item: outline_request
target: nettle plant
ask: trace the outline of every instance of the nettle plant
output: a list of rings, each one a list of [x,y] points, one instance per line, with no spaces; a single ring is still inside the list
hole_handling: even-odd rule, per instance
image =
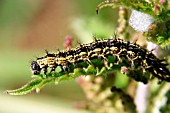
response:
[[[170,96],[169,98],[170,90],[169,85],[170,77],[170,73],[168,65],[168,61],[169,61],[167,52],[170,44],[170,2],[167,0],[112,0],[108,1],[105,1],[99,4],[96,9],[97,14],[103,7],[113,7],[111,8],[119,7],[119,11],[118,26],[116,30],[116,34],[111,38],[100,39],[100,37],[94,37],[93,43],[81,44],[74,48],[70,48],[71,41],[69,37],[64,45],[69,48],[64,50],[59,50],[54,53],[46,52],[45,56],[38,58],[32,62],[31,67],[34,79],[19,89],[4,91],[8,94],[13,95],[23,95],[35,90],[38,92],[44,86],[49,83],[54,82],[55,84],[78,77],[78,82],[86,94],[88,101],[82,107],[94,112],[111,113],[116,112],[145,113],[153,113],[157,112],[166,113],[170,110]],[[144,38],[148,40],[141,39],[143,43],[136,44],[136,42],[124,41],[127,40],[136,40],[136,36],[141,37],[137,39]],[[129,24],[136,32],[129,30]],[[160,57],[166,54],[166,59]],[[129,19],[128,12],[132,11]],[[146,46],[151,50],[149,52],[146,48]],[[144,47],[140,46],[139,44],[145,45]],[[159,55],[160,51],[163,55]]]

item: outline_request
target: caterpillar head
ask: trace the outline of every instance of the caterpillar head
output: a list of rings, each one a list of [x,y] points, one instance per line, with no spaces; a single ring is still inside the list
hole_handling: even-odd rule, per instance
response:
[[[31,68],[32,74],[36,75],[40,74],[41,69],[37,62],[36,61],[32,61],[31,66]]]

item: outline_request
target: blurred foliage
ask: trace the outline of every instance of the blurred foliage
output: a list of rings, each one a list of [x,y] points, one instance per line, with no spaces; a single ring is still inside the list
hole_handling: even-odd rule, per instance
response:
[[[106,0],[98,5],[96,10],[97,12],[98,13],[100,9],[105,8],[103,7],[108,7],[108,6],[113,8],[121,6],[126,6],[124,7],[130,8],[134,10],[136,10],[147,14],[154,18],[154,22],[150,25],[149,30],[144,33],[146,37],[147,37],[149,41],[155,42],[156,44],[160,44],[162,47],[169,46],[170,42],[169,41],[170,35],[169,31],[170,31],[169,25],[170,27],[170,9],[168,5],[168,0],[160,0],[156,1],[152,0],[150,1],[142,0],[140,1],[136,0],[132,1],[126,0]],[[144,23],[143,24],[144,26]]]
[[[68,75],[65,73],[53,73],[47,75],[41,74],[37,76],[33,75],[33,80],[21,88],[16,90],[8,90],[7,93],[14,95],[22,95],[27,93],[35,89],[38,93],[42,87],[47,84],[51,82],[57,84],[62,81],[73,79],[79,76],[84,75],[88,75],[82,78],[78,78],[78,82],[81,87],[84,91],[87,97],[87,101],[77,108],[82,108],[98,113],[117,113],[136,112],[143,113],[147,112],[152,113],[159,112],[164,113],[168,113],[169,109],[169,83],[164,82],[160,85],[158,85],[156,80],[151,80],[149,84],[146,85],[150,87],[146,91],[142,91],[142,93],[139,93],[136,91],[142,87],[132,79],[128,77],[137,78],[134,80],[145,81],[142,79],[149,79],[148,77],[139,75],[134,73],[129,74],[129,77],[123,75],[119,72],[116,72],[114,68],[110,71],[104,68],[100,68],[98,72],[90,65],[84,69],[72,69],[70,75]],[[103,38],[113,34],[114,30],[117,29],[118,35],[125,39],[135,39],[132,34],[128,28],[128,12],[126,8],[122,8],[121,6],[125,6],[128,8],[137,10],[142,12],[147,13],[154,17],[155,21],[152,25],[154,29],[149,29],[145,34],[147,37],[150,36],[152,41],[164,47],[169,45],[169,35],[168,31],[169,27],[166,23],[170,22],[169,21],[168,2],[167,0],[162,4],[158,3],[159,1],[156,2],[158,6],[161,10],[155,13],[154,4],[151,0],[148,4],[146,0],[129,2],[131,4],[124,0],[120,0],[121,2],[117,4],[114,0],[108,2],[97,1],[90,1],[90,3],[85,0],[76,0],[77,7],[79,7],[81,17],[74,19],[70,25],[73,31],[80,41],[84,43],[92,41],[92,36],[93,32],[97,37]],[[18,80],[26,78],[20,73],[31,73],[25,68],[27,64],[23,64],[29,60],[33,54],[32,52],[28,53],[30,55],[23,55],[23,52],[15,52],[13,48],[8,48],[8,51],[14,51],[7,54],[1,55],[1,67],[4,76],[2,76],[3,78],[7,77],[6,72],[8,72],[15,77],[10,79],[8,87],[12,84],[16,84]],[[14,25],[13,30],[15,27],[15,25],[22,24],[26,24],[28,20],[23,15],[27,14],[30,15],[30,9],[34,12],[37,6],[31,9],[27,3],[21,2],[21,0],[16,1],[10,1],[4,2],[3,0],[4,4],[2,8],[3,9],[1,14],[3,18],[0,19],[0,21],[4,27],[9,26],[10,22]],[[99,2],[102,2],[97,8],[99,9],[108,6],[113,6],[120,7],[118,16],[111,10],[106,9],[98,15],[95,15],[95,8]],[[164,28],[166,28],[164,33],[158,31],[162,31],[157,23],[162,23]],[[139,100],[142,99],[146,101],[145,105]],[[137,107],[144,106],[144,111],[143,111]],[[111,86],[117,86],[112,88],[112,93],[110,90]],[[118,24],[115,18],[115,14],[118,19]],[[17,83],[20,85],[27,80],[22,81],[22,83]],[[17,18],[10,18],[13,17],[13,13]],[[56,92],[62,95],[63,92]],[[75,98],[77,94],[74,93],[73,95]],[[23,6],[18,11],[19,6]],[[136,70],[136,73],[140,72],[140,70]],[[65,91],[64,86],[61,91]],[[9,36],[5,34],[4,36],[11,37],[11,35]],[[70,84],[68,86],[70,90],[71,85]],[[35,105],[43,103],[44,102],[40,102]],[[4,85],[7,81],[3,81]],[[99,77],[94,75],[99,74]],[[22,13],[23,10],[27,12]],[[39,4],[37,1],[35,4]],[[167,18],[165,22],[164,18]],[[144,95],[148,95],[145,98]],[[71,88],[75,88],[74,86]],[[24,104],[28,104],[27,102]],[[10,11],[11,13],[7,12]]]
[[[24,39],[25,41],[30,30],[30,25],[34,28],[35,20],[40,14],[45,12],[40,12],[40,9],[51,9],[45,6],[49,4],[42,3],[45,1],[50,4],[53,1],[39,0],[1,0],[0,3],[0,52],[1,50],[0,59],[0,78],[1,76],[0,85],[0,92],[1,90],[0,99],[1,97],[0,112],[3,113],[12,113],[10,112],[17,113],[44,113],[48,112],[53,113],[58,112],[65,113],[69,112],[76,113],[81,113],[79,112],[85,113],[85,111],[81,111],[77,110],[73,107],[77,100],[83,100],[84,95],[81,94],[83,93],[81,90],[76,84],[73,80],[61,85],[66,88],[55,87],[56,90],[53,89],[52,85],[48,86],[48,84],[43,92],[43,93],[37,95],[33,94],[20,97],[13,97],[5,95],[3,93],[5,89],[14,88],[18,87],[30,80],[30,64],[32,60],[44,52],[42,47],[40,51],[35,47],[33,48],[31,44],[38,39],[36,37],[32,42],[28,40],[27,43],[29,43],[29,48],[25,48],[21,46]],[[55,29],[56,35],[62,31],[56,31]],[[61,7],[56,7],[55,7],[57,11]],[[42,44],[41,43],[37,43],[37,46]],[[53,30],[53,28],[48,28],[49,30]],[[66,93],[67,91],[70,92],[69,95]],[[56,25],[58,22],[54,20]],[[75,7],[75,2],[72,6]],[[55,45],[59,44],[57,41]],[[67,3],[71,2],[66,0]],[[41,25],[42,29],[44,27]],[[64,13],[66,12],[61,12]],[[57,15],[59,14],[54,14]],[[42,20],[37,20],[40,21]],[[47,23],[42,23],[45,24]]]

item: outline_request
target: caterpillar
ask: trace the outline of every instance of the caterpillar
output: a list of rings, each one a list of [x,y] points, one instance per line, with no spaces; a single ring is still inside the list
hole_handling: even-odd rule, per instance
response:
[[[170,81],[170,72],[166,66],[169,65],[163,61],[165,60],[158,59],[152,52],[153,51],[149,51],[135,43],[133,43],[114,37],[115,38],[103,39],[97,39],[95,38],[93,42],[86,44],[81,44],[75,48],[68,49],[64,50],[59,50],[55,53],[48,53],[46,50],[46,55],[42,57],[38,58],[34,61],[32,61],[31,66],[31,70],[34,75],[39,75],[42,70],[44,74],[47,74],[47,68],[51,68],[50,73],[54,71],[59,65],[63,71],[67,72],[72,65],[75,67],[78,63],[85,62],[88,64],[92,64],[93,66],[93,62],[91,62],[91,60],[96,59],[101,59],[103,62],[104,66],[108,68],[108,70],[110,66],[108,61],[108,57],[111,56],[115,57],[117,59],[112,63],[119,65],[124,64],[124,63],[132,69],[138,68],[142,69],[143,73],[147,71],[155,77],[156,77],[160,80]],[[124,59],[125,59],[129,62],[124,62],[123,58]]]

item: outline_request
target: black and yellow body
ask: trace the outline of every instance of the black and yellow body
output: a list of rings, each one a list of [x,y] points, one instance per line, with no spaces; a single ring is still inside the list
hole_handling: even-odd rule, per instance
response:
[[[121,39],[117,38],[111,38],[109,39],[104,39],[102,40],[96,39],[92,42],[87,44],[81,44],[75,48],[68,49],[60,51],[58,51],[55,53],[49,54],[47,51],[47,54],[43,57],[39,58],[35,61],[33,61],[31,65],[32,73],[36,75],[40,74],[42,69],[45,75],[47,72],[47,68],[51,68],[51,71],[55,71],[55,69],[59,66],[61,67],[62,71],[68,71],[71,65],[76,66],[77,66],[78,63],[85,62],[88,64],[94,64],[90,61],[96,59],[100,59],[104,62],[103,63],[106,68],[109,68],[107,61],[108,61],[108,57],[111,56],[115,57],[117,59],[116,62],[112,62],[115,64],[120,65],[123,63],[123,59],[127,59],[127,65],[124,66],[128,67],[127,66],[131,68],[132,70],[136,68],[140,68],[143,72],[148,71],[153,75],[161,80],[170,81],[170,71],[166,68],[167,64],[163,62],[163,60],[158,59],[152,52],[148,51],[142,47],[135,43],[130,43],[129,41],[125,41]]]

